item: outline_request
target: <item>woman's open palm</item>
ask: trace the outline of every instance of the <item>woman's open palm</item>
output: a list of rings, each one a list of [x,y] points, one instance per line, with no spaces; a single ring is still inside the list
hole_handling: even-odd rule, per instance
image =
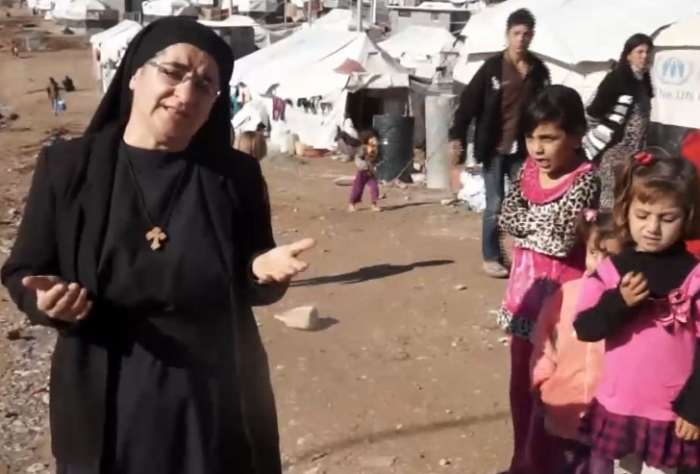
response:
[[[35,290],[37,297],[37,308],[52,318],[64,321],[71,322],[77,321],[84,318],[89,312],[92,306],[92,302],[88,300],[87,290],[76,283],[68,283],[55,276],[31,276],[23,278],[22,283],[28,289]]]

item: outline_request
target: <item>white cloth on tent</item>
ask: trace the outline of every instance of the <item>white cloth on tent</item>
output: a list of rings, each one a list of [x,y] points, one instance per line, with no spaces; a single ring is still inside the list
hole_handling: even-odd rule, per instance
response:
[[[259,125],[263,125],[269,129],[270,125],[269,115],[263,100],[253,100],[244,104],[243,106],[233,118],[231,122],[233,127],[236,132],[257,131]]]
[[[359,134],[354,126],[352,119],[348,117],[348,118],[345,119],[343,123],[342,130],[346,133],[351,137],[355,139],[359,139]]]

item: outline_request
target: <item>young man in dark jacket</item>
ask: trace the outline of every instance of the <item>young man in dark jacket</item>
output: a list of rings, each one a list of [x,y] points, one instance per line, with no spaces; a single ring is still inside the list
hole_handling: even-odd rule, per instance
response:
[[[528,50],[534,34],[535,19],[531,12],[525,9],[520,9],[513,12],[507,20],[506,31],[508,45],[506,50],[487,59],[461,94],[449,134],[455,165],[465,163],[464,151],[467,132],[471,122],[475,121],[474,155],[477,161],[483,165],[486,199],[486,208],[483,215],[482,249],[484,262],[483,268],[488,275],[495,278],[508,278],[509,270],[504,266],[498,220],[504,196],[504,181],[506,174],[511,180],[515,178],[526,156],[525,141],[520,122],[521,116],[533,96],[550,83],[550,73],[545,64]]]

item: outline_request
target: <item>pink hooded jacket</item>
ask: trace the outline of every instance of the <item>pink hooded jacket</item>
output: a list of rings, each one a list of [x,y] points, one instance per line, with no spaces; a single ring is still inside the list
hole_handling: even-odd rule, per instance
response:
[[[548,431],[557,436],[575,440],[579,438],[579,428],[580,422],[591,400],[600,375],[600,370],[604,349],[604,343],[585,343],[578,340],[573,325],[575,320],[577,303],[584,280],[580,279],[565,283],[545,304],[538,318],[532,338],[534,348],[531,360],[531,377],[533,389],[539,391],[546,415],[546,424]]]

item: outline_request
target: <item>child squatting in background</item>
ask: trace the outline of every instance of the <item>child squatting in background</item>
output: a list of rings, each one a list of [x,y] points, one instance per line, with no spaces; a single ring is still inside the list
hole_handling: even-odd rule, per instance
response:
[[[368,186],[370,191],[371,208],[374,212],[382,209],[378,206],[379,192],[378,182],[375,174],[378,158],[378,141],[376,132],[372,129],[363,131],[360,135],[360,140],[362,144],[362,148],[359,155],[355,159],[355,163],[358,168],[352,188],[348,211],[353,212],[357,210],[356,205],[361,202],[365,186]]]
[[[546,471],[549,438],[544,429],[544,417],[533,413],[535,398],[531,392],[530,363],[533,347],[530,341],[531,333],[544,302],[565,282],[582,278],[585,264],[585,246],[578,237],[577,229],[582,210],[597,208],[600,191],[600,182],[591,165],[582,153],[581,144],[586,125],[583,102],[574,89],[555,84],[546,88],[536,96],[529,106],[523,118],[523,123],[529,155],[518,179],[513,184],[502,206],[500,224],[503,230],[514,237],[515,245],[512,268],[504,303],[499,312],[499,323],[512,337],[511,360],[510,400],[514,437],[514,452],[509,472],[516,473],[541,473]]]
[[[549,452],[548,474],[584,474],[588,472],[588,463],[590,456],[590,446],[582,442],[579,429],[582,418],[591,402],[598,379],[604,348],[604,343],[585,343],[578,340],[573,327],[576,314],[576,306],[584,278],[565,282],[546,302],[538,318],[532,338],[534,348],[531,361],[532,390],[539,396],[545,419],[545,430],[554,437]],[[580,223],[579,232],[582,242],[586,242],[586,276],[594,273],[600,261],[620,250],[615,234],[612,212],[600,212],[593,210],[584,210]]]
[[[585,279],[578,304],[578,316],[574,324],[579,340],[589,342],[605,341],[603,371],[593,400],[582,423],[582,433],[589,437],[592,444],[590,465],[592,474],[613,474],[615,459],[631,473],[650,472],[675,473],[678,467],[697,468],[700,455],[700,399],[696,356],[700,331],[698,315],[698,297],[700,290],[700,267],[696,258],[685,249],[684,240],[691,240],[700,236],[700,184],[694,164],[682,158],[655,158],[647,153],[640,153],[627,159],[616,182],[614,216],[617,234],[623,246],[620,253],[600,263],[594,275]]]

